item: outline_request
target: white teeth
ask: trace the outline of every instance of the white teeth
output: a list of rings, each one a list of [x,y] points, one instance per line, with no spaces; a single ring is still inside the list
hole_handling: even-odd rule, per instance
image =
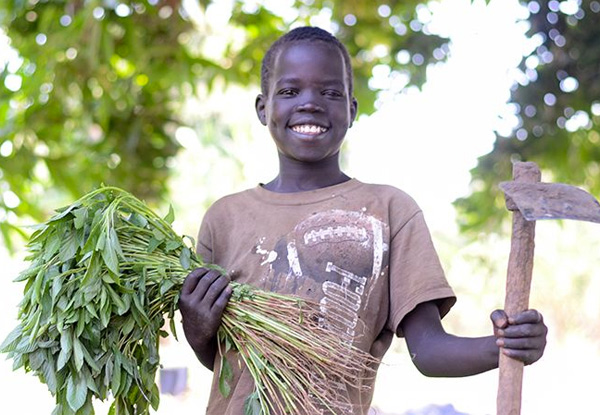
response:
[[[293,131],[304,134],[318,134],[323,133],[327,131],[327,128],[315,125],[296,125],[292,127]]]

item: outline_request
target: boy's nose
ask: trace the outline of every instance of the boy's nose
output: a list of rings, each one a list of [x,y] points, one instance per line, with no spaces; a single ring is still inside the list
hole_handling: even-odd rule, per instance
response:
[[[323,108],[315,102],[314,101],[310,101],[303,104],[298,105],[297,109],[298,111],[313,112],[322,112]]]
[[[321,106],[315,98],[311,96],[312,97],[307,97],[307,99],[296,107],[297,111],[312,112],[320,112],[324,111],[323,107]]]

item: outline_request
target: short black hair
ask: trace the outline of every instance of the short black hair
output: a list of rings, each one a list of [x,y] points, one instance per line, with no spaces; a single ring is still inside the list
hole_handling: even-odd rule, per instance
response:
[[[327,31],[317,27],[305,26],[293,29],[276,40],[267,51],[263,59],[261,69],[261,91],[264,96],[268,94],[271,70],[275,59],[284,47],[294,43],[303,42],[323,42],[334,46],[341,52],[344,62],[345,70],[348,83],[349,95],[353,96],[353,73],[350,56],[345,46],[333,35]]]

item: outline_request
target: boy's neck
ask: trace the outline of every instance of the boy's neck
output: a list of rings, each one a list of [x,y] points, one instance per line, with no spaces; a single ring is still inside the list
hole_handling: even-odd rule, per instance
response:
[[[349,176],[342,172],[336,158],[335,162],[315,163],[309,164],[298,162],[291,162],[280,157],[280,165],[279,174],[271,181],[263,186],[267,190],[280,193],[290,193],[314,190],[331,186],[350,180]]]

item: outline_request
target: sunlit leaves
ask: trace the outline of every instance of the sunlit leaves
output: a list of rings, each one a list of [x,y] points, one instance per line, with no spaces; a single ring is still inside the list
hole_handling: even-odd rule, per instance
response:
[[[498,136],[492,152],[480,158],[477,167],[472,171],[473,191],[471,195],[456,202],[463,228],[474,230],[498,230],[497,225],[507,216],[502,194],[497,189],[497,183],[511,178],[511,159],[536,161],[544,172],[545,180],[559,181],[585,187],[598,197],[600,193],[600,79],[597,75],[600,64],[600,2],[591,0],[578,1],[531,1],[526,4],[530,12],[529,21],[531,25],[528,35],[536,44],[530,55],[524,58],[521,66],[522,74],[511,95],[519,122],[510,138]]]
[[[181,122],[179,113],[183,102],[198,89],[205,90],[224,84],[259,85],[261,59],[271,43],[293,25],[330,23],[330,27],[349,49],[355,72],[355,90],[361,113],[371,113],[375,106],[378,90],[391,84],[397,93],[407,85],[422,85],[427,64],[443,58],[442,39],[428,34],[425,19],[427,8],[419,1],[314,1],[296,0],[287,12],[238,0],[233,2],[226,39],[219,39],[222,48],[214,48],[214,31],[205,20],[212,1],[200,1],[198,7],[199,17],[177,7],[181,3],[145,0],[110,2],[49,0],[45,1],[7,1],[0,4],[0,21],[19,57],[0,71],[0,234],[10,248],[17,220],[32,217],[41,221],[48,213],[47,197],[62,200],[90,191],[102,182],[121,187],[151,202],[164,196],[170,171],[180,146],[173,133]],[[206,133],[201,139],[208,143],[227,138]]]

